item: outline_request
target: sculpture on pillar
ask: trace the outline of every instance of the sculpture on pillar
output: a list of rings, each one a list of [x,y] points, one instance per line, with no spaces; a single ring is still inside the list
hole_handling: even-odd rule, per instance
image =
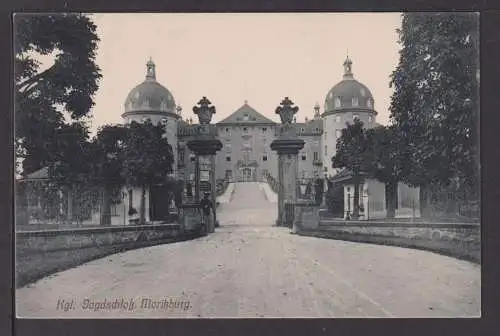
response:
[[[200,123],[197,134],[194,139],[187,143],[188,148],[195,154],[195,166],[194,195],[193,206],[200,207],[200,196],[201,188],[209,192],[211,204],[216,204],[215,175],[215,155],[222,147],[221,141],[217,138],[216,129],[211,132],[210,124],[212,117],[216,112],[215,108],[206,97],[202,97],[196,106],[193,107],[193,111],[198,117]],[[214,231],[214,226],[217,226],[216,214],[214,209],[213,221],[205,223],[205,230],[208,234]],[[209,175],[202,178],[202,173],[208,173]],[[206,222],[206,216],[199,219]]]
[[[212,115],[216,113],[216,110],[214,106],[211,106],[211,102],[204,96],[198,103],[199,106],[194,106],[193,108],[193,112],[198,116],[199,122],[202,125],[207,125],[211,122],[212,116]]]
[[[298,112],[299,108],[298,106],[292,106],[295,104],[288,98],[290,97],[285,97],[282,101],[280,105],[276,109],[275,113],[279,115],[282,123],[280,131],[280,137],[294,137],[295,133],[294,131],[295,129],[293,125],[294,119],[294,115]]]
[[[294,116],[299,110],[287,96],[276,109],[276,114],[279,114],[282,124],[278,138],[271,143],[271,149],[277,152],[278,156],[278,213],[277,226],[291,226],[293,222],[293,212],[294,204],[297,200],[299,192],[298,179],[298,164],[297,157],[298,153],[304,146],[304,141],[298,138],[293,123]]]

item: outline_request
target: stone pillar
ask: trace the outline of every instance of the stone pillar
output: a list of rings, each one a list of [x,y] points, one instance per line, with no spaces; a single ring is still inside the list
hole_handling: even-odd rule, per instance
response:
[[[294,106],[292,101],[286,96],[280,106],[276,109],[276,113],[280,115],[282,123],[278,138],[271,143],[271,149],[277,152],[278,156],[278,217],[276,222],[277,226],[286,226],[292,223],[286,223],[285,212],[285,204],[290,203],[294,204],[297,200],[298,158],[298,153],[304,146],[304,141],[298,138],[294,126],[292,125],[293,115],[298,112],[298,107]]]
[[[187,145],[190,150],[196,155],[195,174],[195,198],[194,203],[198,205],[201,199],[200,186],[200,156],[207,157],[212,169],[210,180],[211,188],[211,199],[214,209],[214,219],[209,221],[208,225],[205,229],[207,233],[214,232],[216,219],[215,213],[216,211],[216,188],[215,181],[216,177],[215,166],[215,155],[222,147],[222,143],[217,137],[217,130],[209,124],[212,116],[215,112],[215,108],[207,98],[203,97],[193,109],[194,113],[197,114],[200,122],[195,139],[188,142]]]
[[[194,199],[195,203],[198,203],[200,200],[200,156],[197,154],[196,153],[195,160],[195,190]]]

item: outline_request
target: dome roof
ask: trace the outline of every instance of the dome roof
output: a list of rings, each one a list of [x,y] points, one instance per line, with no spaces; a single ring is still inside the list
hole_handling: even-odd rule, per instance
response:
[[[326,97],[325,102],[325,113],[334,113],[346,109],[367,110],[374,111],[374,101],[373,96],[369,89],[365,85],[354,79],[352,71],[352,62],[348,56],[344,63],[344,71],[343,80],[341,81],[331,88]]]
[[[131,114],[148,112],[163,113],[176,113],[176,108],[175,101],[170,91],[156,81],[155,65],[153,61],[149,60],[147,64],[147,68],[146,79],[141,83],[132,89],[128,95],[124,103],[125,111],[124,115]]]

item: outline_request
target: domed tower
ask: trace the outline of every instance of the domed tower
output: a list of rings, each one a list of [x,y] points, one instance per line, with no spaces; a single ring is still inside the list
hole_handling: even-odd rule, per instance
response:
[[[328,93],[325,100],[324,111],[322,115],[324,132],[323,137],[324,172],[330,175],[335,175],[335,171],[331,166],[331,158],[335,155],[337,139],[341,136],[341,130],[346,127],[346,123],[352,123],[356,118],[363,122],[365,127],[370,128],[376,126],[375,119],[377,113],[374,108],[374,100],[370,91],[365,85],[354,79],[351,60],[348,55],[344,63],[344,73],[342,81],[333,86]]]
[[[176,106],[174,98],[170,91],[162,85],[156,79],[156,67],[154,62],[150,59],[146,65],[147,68],[145,80],[133,88],[128,95],[123,106],[125,111],[122,115],[125,124],[134,121],[139,122],[143,122],[148,119],[154,124],[158,123],[162,123],[166,125],[166,136],[173,150],[175,160],[174,171],[176,171],[177,164],[177,125],[180,118],[180,108]]]

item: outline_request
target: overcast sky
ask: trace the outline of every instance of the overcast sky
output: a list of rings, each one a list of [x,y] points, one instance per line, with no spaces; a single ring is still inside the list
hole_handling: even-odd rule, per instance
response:
[[[396,30],[401,24],[401,15],[397,13],[381,13],[264,14],[92,14],[93,19],[97,26],[100,39],[97,60],[103,75],[93,111],[93,128],[108,123],[118,123],[122,121],[123,103],[130,90],[145,79],[147,61],[150,56],[156,64],[157,80],[171,91],[177,103],[183,107],[183,116],[193,118],[192,108],[202,96],[207,96],[216,107],[217,111],[213,121],[219,121],[233,112],[246,101],[260,113],[274,120],[280,120],[273,112],[284,96],[288,96],[299,106],[298,121],[303,121],[305,116],[311,117],[316,101],[323,107],[325,97],[330,88],[342,79],[344,61],[348,52],[353,62],[353,72],[356,79],[368,86],[375,98],[375,108],[379,113],[377,121],[385,125],[388,120],[388,109],[392,92],[389,86],[389,77],[398,62],[399,45]]]

